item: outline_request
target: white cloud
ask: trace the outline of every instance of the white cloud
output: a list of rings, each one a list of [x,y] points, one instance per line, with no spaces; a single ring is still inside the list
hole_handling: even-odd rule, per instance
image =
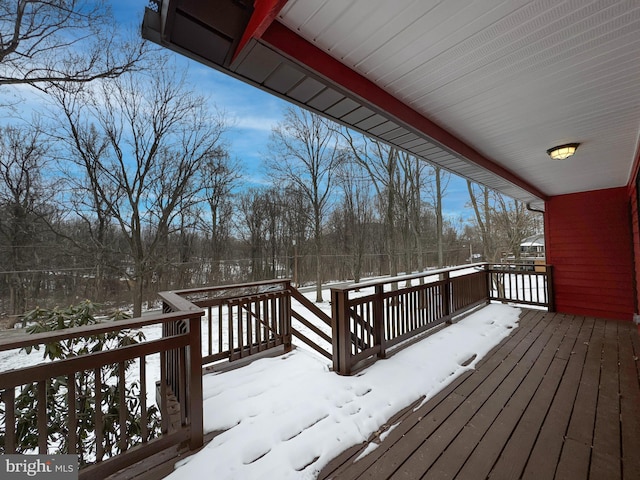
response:
[[[240,129],[253,130],[270,133],[272,129],[281,119],[273,117],[250,115],[243,115],[234,117],[234,126]]]

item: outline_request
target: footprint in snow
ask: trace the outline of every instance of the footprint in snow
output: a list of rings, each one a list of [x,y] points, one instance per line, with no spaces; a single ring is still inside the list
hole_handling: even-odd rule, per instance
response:
[[[366,395],[372,391],[372,389],[368,387],[360,387],[357,391],[356,389],[356,394],[358,397],[362,397]]]
[[[262,444],[256,443],[253,444],[249,443],[245,447],[242,453],[242,461],[244,465],[248,465],[253,463],[257,461],[265,456],[271,451],[270,447]]]
[[[287,442],[300,435],[301,433],[319,423],[324,419],[328,418],[329,414],[325,414],[317,418],[313,419],[304,426],[300,427],[294,426],[284,427],[282,431],[281,440],[283,442]],[[287,433],[287,429],[289,430]]]

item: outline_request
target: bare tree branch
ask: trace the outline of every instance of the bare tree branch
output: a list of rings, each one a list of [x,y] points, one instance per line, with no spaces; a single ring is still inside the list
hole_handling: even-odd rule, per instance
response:
[[[5,0],[0,3],[0,85],[12,85],[27,84],[42,90],[47,90],[51,84],[71,83],[86,83],[102,78],[114,78],[137,68],[137,64],[147,53],[148,47],[139,35],[130,34],[128,39],[116,25],[107,2],[102,1],[64,0]]]

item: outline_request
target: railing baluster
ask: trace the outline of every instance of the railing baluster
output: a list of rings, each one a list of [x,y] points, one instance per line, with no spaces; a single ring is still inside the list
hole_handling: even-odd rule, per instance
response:
[[[169,417],[168,402],[167,385],[168,381],[167,377],[168,373],[166,368],[167,362],[168,352],[162,351],[160,354],[160,405],[159,405],[161,413],[161,430],[163,434],[167,434],[169,431]]]
[[[179,349],[178,353],[179,359],[178,363],[180,372],[178,389],[180,393],[180,425],[185,427],[189,406],[189,397],[190,393],[187,387],[187,382],[188,368],[186,358],[186,350],[184,347]]]
[[[126,451],[127,447],[127,431],[126,426],[127,408],[126,399],[125,395],[126,391],[125,374],[125,367],[124,362],[118,362],[118,378],[119,400],[119,443],[120,452]]]
[[[266,299],[261,302],[260,306],[260,310],[259,317],[255,319],[256,328],[258,335],[257,334],[258,351],[263,351],[265,348],[263,341],[267,339],[264,338],[264,324],[260,323],[259,318],[264,320],[268,322],[268,304],[271,299]]]
[[[244,319],[243,312],[240,306],[238,304],[237,309],[237,314],[238,336],[238,342],[239,358],[243,358],[244,342],[244,331],[243,326]]]
[[[257,299],[255,303],[255,309],[249,315],[253,324],[253,333],[252,342],[254,346],[254,353],[258,353],[264,350],[264,339],[263,330],[264,326],[263,322],[267,321],[269,317],[265,314],[263,306],[270,300],[267,298]]]
[[[260,352],[260,330],[261,326],[259,320],[257,319],[262,318],[262,301],[259,300],[255,302],[255,311],[251,317],[251,321],[253,324],[253,334],[252,343],[254,346],[254,352]]]
[[[68,436],[68,453],[73,454],[77,453],[77,405],[76,394],[75,373],[71,373],[68,378],[67,383],[67,396],[68,416],[67,423],[69,435]],[[82,398],[81,400],[84,404],[90,400],[86,398]],[[83,411],[86,411],[86,405],[82,405]]]
[[[235,331],[233,319],[233,307],[231,303],[229,303],[227,309],[228,336],[228,340],[229,360],[231,361],[235,359],[235,344],[234,339]]]
[[[38,449],[40,454],[48,454],[47,449],[48,431],[47,420],[46,389],[47,381],[39,381],[37,384],[37,393],[38,403],[37,407],[38,439]]]
[[[104,456],[104,437],[102,403],[102,389],[101,368],[95,368],[94,373],[95,399],[94,417],[96,436],[96,460],[101,461]]]
[[[254,315],[256,315],[255,309],[258,308],[259,302],[254,301],[249,304],[249,308],[245,311],[245,315],[247,328],[247,333],[246,342],[248,349],[249,356],[254,354],[255,337],[253,321],[254,323]]]
[[[16,433],[15,429],[16,425],[15,420],[15,387],[9,387],[1,392],[0,399],[4,403],[5,407],[5,453],[12,454],[16,452]]]
[[[548,308],[549,312],[555,312],[555,298],[553,290],[553,278],[552,274],[553,266],[546,266],[546,276],[547,296],[547,300]]]
[[[279,328],[279,324],[277,311],[278,301],[274,299],[270,305],[271,313],[270,318],[271,316],[271,322],[270,324],[271,328],[271,332],[269,332],[269,337],[271,341],[271,344],[274,348],[277,344],[277,340],[275,332],[279,335],[281,335],[283,331]]]
[[[147,378],[146,371],[146,356],[142,355],[139,359],[139,367],[140,389],[139,397],[141,413],[141,428],[142,442],[144,443],[148,441],[149,434],[148,429],[148,420],[149,422],[147,411],[147,391],[146,382]]]
[[[224,308],[221,302],[218,306],[218,352],[216,353],[221,353],[224,351],[223,344],[223,312]]]
[[[210,305],[207,310],[208,316],[207,324],[208,328],[208,355],[212,355],[213,353],[213,340],[212,317],[212,308]],[[218,337],[221,338],[221,334],[218,334]]]

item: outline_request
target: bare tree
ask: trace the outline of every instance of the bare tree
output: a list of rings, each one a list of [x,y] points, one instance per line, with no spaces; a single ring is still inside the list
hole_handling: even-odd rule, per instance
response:
[[[211,265],[207,283],[218,282],[222,279],[222,258],[228,246],[231,233],[232,221],[235,208],[233,191],[241,176],[241,172],[239,163],[230,159],[228,155],[219,153],[206,158],[198,174],[206,207],[206,212],[202,219],[202,229],[208,237],[208,244],[210,255]]]
[[[424,204],[422,196],[425,180],[425,172],[428,166],[423,160],[413,156],[408,156],[405,160],[408,164],[406,169],[406,176],[411,186],[408,204],[408,211],[410,227],[413,237],[413,247],[415,250],[415,259],[418,270],[422,270],[427,266],[424,257],[423,233],[425,229],[424,214]]]
[[[382,214],[386,248],[389,264],[389,272],[392,277],[398,274],[398,264],[396,238],[396,216],[397,190],[396,181],[399,159],[399,151],[379,141],[362,136],[355,138],[349,130],[342,129],[341,133],[347,142],[355,159],[367,173],[372,181],[377,194],[378,200]]]
[[[342,163],[338,176],[338,181],[342,194],[342,203],[333,214],[336,218],[334,222],[341,231],[342,243],[339,250],[344,252],[349,256],[352,275],[355,282],[359,282],[362,274],[363,261],[366,249],[368,232],[373,219],[373,211],[371,190],[371,180],[359,163],[351,159]]]
[[[497,192],[493,192],[494,202],[494,223],[497,236],[497,242],[508,256],[512,256],[517,262],[520,258],[520,245],[525,238],[536,233],[536,221],[535,214],[527,210],[524,203],[514,199],[511,199]]]
[[[262,280],[265,276],[266,264],[264,257],[267,242],[268,218],[267,210],[265,205],[269,195],[267,190],[252,188],[240,194],[240,208],[242,215],[243,228],[241,233],[250,250],[250,273],[252,281]]]
[[[308,213],[311,208],[308,197],[304,192],[297,188],[290,186],[289,188],[281,189],[280,194],[283,204],[287,206],[283,210],[284,234],[285,250],[291,257],[290,268],[295,285],[300,286],[310,276],[315,277],[315,272],[309,270],[316,270],[302,268],[303,261],[306,259],[308,241],[313,235],[313,229]]]
[[[330,205],[331,196],[334,186],[334,177],[342,156],[337,144],[337,136],[329,121],[313,113],[290,107],[285,112],[284,120],[272,130],[270,146],[271,156],[268,167],[272,176],[279,181],[290,185],[305,194],[311,206],[311,217],[315,247],[316,265],[316,302],[322,302],[322,230]]]
[[[196,95],[186,86],[184,78],[171,73],[172,66],[165,61],[160,62],[144,76],[130,74],[102,82],[100,88],[80,89],[59,88],[54,96],[62,109],[64,122],[60,139],[67,143],[72,154],[70,158],[83,172],[68,179],[75,187],[84,192],[106,211],[116,224],[127,242],[131,265],[123,271],[132,285],[134,314],[140,316],[145,287],[158,267],[157,256],[168,236],[180,226],[176,219],[180,208],[189,208],[197,199],[198,183],[193,180],[197,171],[212,156],[221,155],[221,139],[227,125],[223,114],[212,115],[208,109],[206,99]],[[98,131],[99,144],[104,142],[105,152],[99,162],[89,148],[93,127]]]
[[[38,269],[37,264],[40,259],[35,247],[42,236],[42,231],[46,224],[39,220],[46,214],[46,198],[43,174],[46,152],[42,139],[42,132],[38,127],[24,128],[10,126],[0,129],[0,240],[4,250],[1,263],[6,271],[4,280],[9,290],[9,309],[12,314],[22,313],[28,309],[28,294],[30,282],[27,271]]]
[[[43,90],[49,83],[87,82],[100,78],[113,78],[133,69],[148,49],[138,35],[124,39],[116,26],[107,1],[59,0],[3,0],[0,4],[0,85],[27,84]]]
[[[474,212],[477,226],[480,231],[483,247],[483,252],[484,260],[488,262],[494,262],[498,253],[494,245],[493,230],[493,221],[490,200],[490,191],[488,187],[478,185],[474,186],[471,181],[467,180],[467,186],[471,202]],[[480,189],[479,194],[475,189]]]
[[[438,258],[438,267],[444,267],[444,231],[443,208],[443,201],[450,178],[450,173],[443,170],[438,166],[432,166],[432,174],[433,182],[429,189],[429,195],[435,211],[436,217],[436,227]]]
[[[521,202],[510,199],[497,192],[490,190],[486,187],[475,187],[468,182],[471,203],[474,210],[476,223],[482,239],[485,261],[492,262],[497,261],[501,255],[518,259],[520,252],[520,245],[523,239],[536,232],[537,225],[536,216],[527,210],[525,205]]]

